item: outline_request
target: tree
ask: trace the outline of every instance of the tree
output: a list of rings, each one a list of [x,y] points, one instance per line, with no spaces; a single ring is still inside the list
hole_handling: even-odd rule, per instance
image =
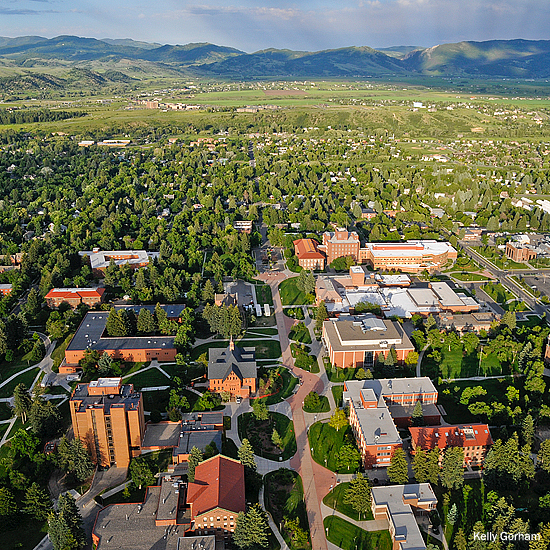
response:
[[[238,450],[238,458],[245,468],[249,468],[254,471],[258,468],[255,462],[253,449],[248,439],[244,438],[241,446]]]
[[[357,468],[359,464],[361,459],[361,455],[357,449],[357,448],[352,445],[348,444],[344,444],[340,449],[336,457],[336,467],[339,472],[346,467],[349,472],[350,467],[353,468]]]
[[[78,482],[83,482],[90,477],[94,470],[94,466],[89,453],[82,441],[78,437],[71,442],[71,453],[72,465],[71,470],[74,474]]]
[[[202,297],[203,301],[208,302],[210,302],[214,300],[214,294],[215,296],[214,288],[210,279],[207,279],[204,285],[202,293]]]
[[[452,527],[455,524],[458,518],[458,511],[456,503],[454,503],[449,511],[447,515],[447,521]]]
[[[405,359],[405,365],[410,368],[416,367],[416,366],[418,362],[419,356],[418,352],[414,351],[410,351],[412,352],[409,352]]]
[[[328,318],[328,311],[324,301],[321,301],[315,312],[315,327],[317,330],[321,330],[323,326],[323,322]]]
[[[356,379],[359,380],[363,380],[366,378],[366,374],[365,369],[361,367],[361,368],[358,369],[355,375]]]
[[[25,424],[32,405],[32,401],[27,388],[24,383],[20,383],[15,387],[14,392],[14,406],[15,414],[20,417],[22,422]]]
[[[53,546],[55,550],[77,550],[84,546],[86,540],[83,525],[83,521],[74,499],[69,493],[61,494],[58,501],[58,513],[54,512],[50,513],[48,522],[49,526],[48,533]]]
[[[348,425],[348,421],[347,417],[345,413],[342,409],[337,408],[334,413],[331,417],[329,421],[329,426],[330,426],[338,431],[343,427]]]
[[[137,332],[142,335],[155,333],[157,330],[156,322],[153,313],[146,308],[141,308],[138,315],[137,322]]]
[[[284,450],[284,446],[283,441],[281,437],[276,429],[273,429],[272,435],[271,439],[274,445],[278,447],[279,449]]]
[[[113,361],[111,356],[105,350],[99,360],[97,364],[97,371],[100,376],[108,376],[111,371]]]
[[[419,447],[415,452],[412,462],[412,467],[416,481],[419,483],[424,483],[428,481],[428,458],[426,452]]]
[[[129,472],[133,483],[140,489],[144,486],[148,486],[154,483],[155,478],[148,461],[143,457],[136,457],[131,460],[129,467]]]
[[[321,403],[320,398],[318,393],[312,390],[312,391],[308,393],[304,399],[304,408],[305,408],[311,411],[317,411],[321,408]]]
[[[195,471],[196,467],[199,463],[203,461],[203,455],[202,451],[195,446],[193,446],[190,452],[188,460],[188,482],[194,482],[195,478]]]
[[[52,503],[48,493],[41,488],[35,481],[26,491],[23,501],[24,506],[23,510],[37,520],[42,521],[46,520],[52,507]]]
[[[515,330],[516,326],[516,315],[514,312],[510,311],[506,311],[503,315],[501,319],[501,325],[508,327],[511,331]]]
[[[361,473],[358,473],[356,478],[350,481],[344,495],[344,503],[351,505],[354,510],[359,514],[359,519],[361,519],[361,514],[367,513],[371,508],[371,489],[368,477],[363,476]]]
[[[429,314],[429,315],[426,320],[425,325],[426,331],[428,332],[433,329],[437,328],[437,323],[434,318],[432,314]]]
[[[416,403],[412,413],[412,420],[413,426],[422,426],[424,422],[424,418],[422,404],[421,400],[419,399]]]
[[[7,487],[2,487],[0,490],[0,516],[4,518],[8,518],[13,516],[17,514],[18,508],[13,494]]]
[[[118,336],[118,317],[116,312],[114,308],[111,308],[108,315],[106,323],[106,331],[109,336]]]
[[[440,451],[438,447],[431,450],[426,453],[427,460],[426,467],[427,481],[432,484],[437,484],[439,479],[440,467],[439,460],[440,462]]]
[[[42,339],[36,340],[30,353],[28,359],[33,363],[37,363],[41,361],[44,357],[46,352],[45,346]]]
[[[402,448],[397,448],[394,452],[387,470],[388,477],[391,483],[400,484],[407,484],[409,479],[408,472],[408,466],[405,453]]]
[[[42,306],[43,301],[41,297],[39,292],[34,288],[32,288],[27,296],[27,300],[23,308],[25,312],[33,319],[40,313]]]
[[[522,439],[524,444],[531,448],[533,443],[534,435],[534,423],[533,418],[529,413],[524,419],[522,423],[521,430]]]
[[[252,404],[253,412],[254,417],[259,421],[266,421],[269,417],[269,412],[266,405],[265,401],[262,399],[255,399]]]
[[[240,549],[267,548],[269,544],[267,534],[269,530],[265,512],[261,509],[259,505],[255,504],[245,513],[241,511],[238,515],[233,536],[233,543]]]
[[[29,419],[33,432],[40,437],[50,437],[56,435],[61,425],[61,416],[58,410],[51,401],[46,401],[39,395],[32,403],[29,415]]]
[[[443,456],[440,475],[442,486],[448,489],[458,489],[463,485],[464,473],[463,467],[464,457],[464,450],[460,447],[448,447],[445,451]]]
[[[541,468],[546,472],[550,472],[550,439],[546,439],[541,443],[539,451],[537,455],[537,461]]]

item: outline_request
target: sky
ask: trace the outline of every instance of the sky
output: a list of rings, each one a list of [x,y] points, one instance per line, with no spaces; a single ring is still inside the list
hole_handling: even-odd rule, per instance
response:
[[[516,39],[550,39],[550,2],[545,0],[303,0],[294,2],[262,0],[110,0],[0,0],[0,36],[40,35],[49,38],[65,34],[97,38],[127,38],[164,44],[184,44],[192,42],[206,42],[233,47],[249,52],[267,48],[283,48],[312,51],[351,46],[389,47],[398,45],[427,47],[466,40]]]

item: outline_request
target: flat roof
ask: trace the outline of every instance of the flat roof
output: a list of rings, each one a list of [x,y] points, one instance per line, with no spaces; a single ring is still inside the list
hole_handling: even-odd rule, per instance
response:
[[[358,381],[350,380],[346,381],[345,385],[349,392],[358,395],[362,389],[366,389],[371,388],[377,396],[405,395],[421,393],[437,393],[436,389],[429,377],[413,377],[409,378],[404,378],[382,379]]]
[[[69,400],[72,402],[81,402],[76,412],[80,413],[85,411],[88,408],[99,408],[105,410],[106,413],[109,413],[111,407],[123,407],[127,410],[137,410],[141,399],[141,393],[133,391],[133,386],[129,384],[121,386],[120,393],[103,395],[89,395],[87,384],[78,384]]]
[[[422,258],[423,256],[436,255],[452,251],[457,252],[448,242],[441,242],[433,240],[410,240],[405,242],[393,243],[365,243],[364,247],[368,249],[374,257],[401,257],[401,256]]]
[[[442,282],[434,282],[429,284],[431,284],[431,288],[436,294],[442,306],[447,307],[458,307],[464,305],[464,303],[460,296],[452,289],[448,283]]]
[[[155,424],[148,423],[147,425],[142,444],[142,448],[163,447],[174,447],[178,444],[181,428],[181,423],[173,423],[164,422]]]
[[[353,401],[358,419],[361,425],[363,434],[367,445],[383,445],[398,444],[402,443],[399,433],[387,407],[370,408],[368,409],[362,408],[360,401],[355,400]]]

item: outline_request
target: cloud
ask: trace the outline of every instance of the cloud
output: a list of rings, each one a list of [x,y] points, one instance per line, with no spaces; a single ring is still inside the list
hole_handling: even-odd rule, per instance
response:
[[[0,14],[5,15],[34,15],[47,14],[60,13],[55,10],[44,10],[22,9],[18,9],[6,8],[0,7]],[[43,0],[36,0],[41,1]]]

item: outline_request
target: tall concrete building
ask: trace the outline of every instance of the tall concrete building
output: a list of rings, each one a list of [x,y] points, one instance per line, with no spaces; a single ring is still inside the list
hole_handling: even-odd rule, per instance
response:
[[[70,399],[70,409],[74,436],[80,438],[90,451],[93,460],[97,465],[106,466],[127,467],[131,459],[141,453],[141,445],[145,430],[145,424],[142,394],[135,392],[132,384],[122,385],[122,378],[101,378],[88,384],[78,384]]]

